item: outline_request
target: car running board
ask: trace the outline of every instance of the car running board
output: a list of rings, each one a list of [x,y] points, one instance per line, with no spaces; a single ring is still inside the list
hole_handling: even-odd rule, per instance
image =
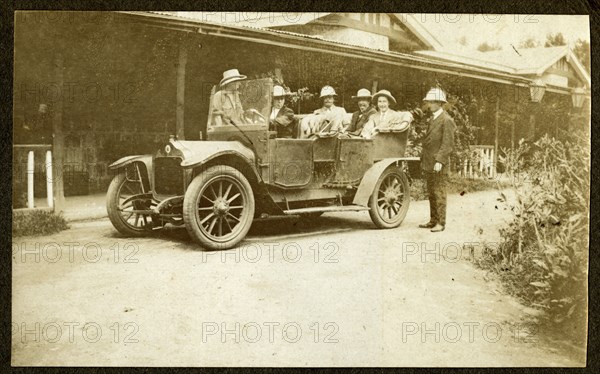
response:
[[[345,206],[334,206],[316,207],[312,207],[296,209],[284,210],[284,214],[289,215],[295,215],[311,213],[324,212],[352,211],[368,211],[369,209],[368,207],[357,205],[349,205]]]

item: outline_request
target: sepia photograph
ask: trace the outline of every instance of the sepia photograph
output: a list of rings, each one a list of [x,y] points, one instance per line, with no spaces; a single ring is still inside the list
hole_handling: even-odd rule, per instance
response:
[[[20,10],[14,12],[12,139],[12,268],[10,361],[12,366],[275,367],[583,367],[587,366],[591,156],[591,64],[589,15],[540,14],[149,11],[88,11]]]

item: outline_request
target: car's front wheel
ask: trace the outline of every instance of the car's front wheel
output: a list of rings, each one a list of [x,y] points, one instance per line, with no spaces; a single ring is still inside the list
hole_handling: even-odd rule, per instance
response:
[[[183,215],[186,228],[192,238],[201,244],[203,248],[215,250],[227,249],[235,246],[245,237],[249,230],[254,216],[255,202],[251,186],[246,177],[239,171],[233,167],[219,165],[211,167],[196,176],[190,184],[185,194],[183,208]]]
[[[144,191],[143,183],[139,175],[134,179],[129,178],[125,172],[121,172],[115,176],[109,186],[107,193],[107,212],[110,220],[114,227],[122,234],[128,236],[143,236],[150,232],[153,225],[151,216],[148,212],[156,206],[156,202],[152,199],[152,195]]]
[[[397,167],[390,167],[383,172],[376,183],[374,191],[369,200],[369,213],[372,220],[378,228],[393,228],[399,226],[406,216],[410,202],[410,188],[408,179],[405,173]]]

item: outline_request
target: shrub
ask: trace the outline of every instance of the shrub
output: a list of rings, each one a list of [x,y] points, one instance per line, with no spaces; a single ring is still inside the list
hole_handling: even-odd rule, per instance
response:
[[[12,197],[12,208],[14,209],[23,208],[27,206],[27,195],[26,184],[18,182],[13,184]]]
[[[411,200],[414,201],[424,200],[428,199],[428,196],[426,187],[426,183],[424,179],[413,179],[411,185]]]
[[[513,151],[504,150],[506,156],[501,158],[511,176],[511,182],[516,195],[516,203],[511,208],[514,216],[512,221],[500,231],[504,239],[496,248],[487,248],[480,263],[483,267],[497,272],[509,291],[540,312],[538,322],[558,323],[580,337],[585,336],[585,319],[587,308],[587,286],[590,172],[590,147],[580,140],[576,142],[563,142],[545,136],[531,146],[522,143]]]
[[[62,214],[56,214],[50,211],[36,210],[32,210],[28,211],[13,211],[12,216],[12,237],[25,236],[30,236],[47,235],[61,231],[69,228]]]
[[[452,174],[449,177],[447,184],[447,194],[462,194],[480,191],[493,190],[508,186],[504,181],[494,180],[481,178],[471,179],[462,177]],[[428,194],[425,179],[413,179],[411,186],[411,200],[415,201],[428,199]]]

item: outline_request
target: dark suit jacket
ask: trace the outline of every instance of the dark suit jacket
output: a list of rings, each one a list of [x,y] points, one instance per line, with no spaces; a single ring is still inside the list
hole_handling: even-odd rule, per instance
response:
[[[449,162],[451,154],[454,148],[454,134],[456,130],[456,126],[451,116],[444,111],[434,120],[431,117],[427,131],[423,139],[422,144],[423,149],[421,159],[421,167],[423,171],[432,172],[436,161],[443,164],[442,172],[447,172],[447,166]]]
[[[352,135],[356,135],[356,136],[360,135],[362,130],[364,126],[368,121],[370,116],[378,112],[374,106],[369,106],[363,114],[359,111],[354,112],[352,116],[351,121],[347,129],[347,132]]]
[[[298,134],[297,126],[297,122],[294,117],[294,113],[292,109],[284,105],[279,111],[276,118],[270,123],[270,129],[277,132],[277,138],[296,138]]]

